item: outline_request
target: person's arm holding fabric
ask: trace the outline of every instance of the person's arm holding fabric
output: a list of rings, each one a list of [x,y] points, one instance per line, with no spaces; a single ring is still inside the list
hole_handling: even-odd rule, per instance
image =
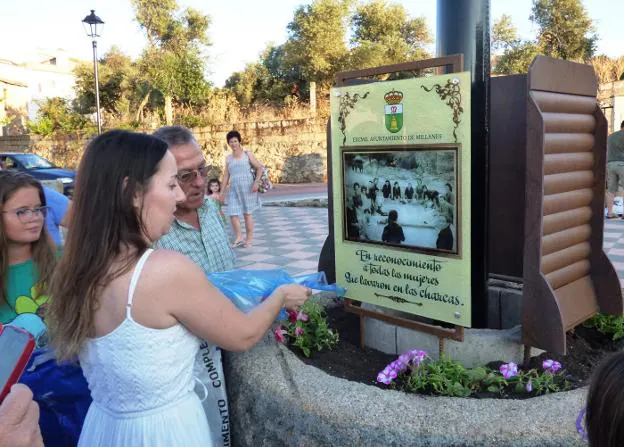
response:
[[[240,312],[232,302],[210,283],[200,268],[187,258],[179,253],[162,250],[155,252],[153,256],[163,257],[167,262],[158,262],[158,270],[154,272],[154,295],[163,300],[171,315],[199,338],[209,340],[224,349],[232,351],[244,351],[254,346],[266,332],[277,317],[282,308],[298,310],[312,294],[309,288],[293,284],[278,287],[271,295],[249,313]]]

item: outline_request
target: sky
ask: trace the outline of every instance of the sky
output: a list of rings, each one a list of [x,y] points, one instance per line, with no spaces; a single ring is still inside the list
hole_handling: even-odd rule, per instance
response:
[[[139,55],[146,42],[143,32],[134,19],[134,12],[129,0],[2,0],[0,20],[0,58],[7,58],[19,62],[26,60],[39,49],[45,50],[64,49],[76,57],[88,60],[92,57],[90,39],[86,36],[81,21],[93,9],[105,23],[102,35],[98,42],[100,56],[115,44],[132,57]],[[299,5],[311,3],[305,0],[239,0],[219,1],[197,0],[177,0],[181,7],[193,7],[209,15],[212,21],[209,30],[212,45],[208,51],[209,61],[209,79],[217,86],[221,86],[233,72],[242,70],[247,63],[255,61],[269,42],[280,44],[287,39],[287,25],[292,19],[294,11]],[[597,29],[599,37],[598,54],[606,54],[612,57],[624,55],[624,35],[621,30],[624,8],[624,0],[584,0],[585,5]],[[493,24],[502,14],[510,15],[522,38],[533,38],[536,30],[529,18],[532,0],[491,0],[491,20]],[[412,17],[424,16],[433,34],[435,34],[436,14],[436,0],[394,0],[404,6]]]

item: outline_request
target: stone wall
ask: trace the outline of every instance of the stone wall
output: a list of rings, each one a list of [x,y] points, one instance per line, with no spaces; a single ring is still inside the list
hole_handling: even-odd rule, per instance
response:
[[[322,182],[326,180],[327,161],[326,148],[325,121],[310,119],[300,120],[285,120],[255,123],[242,123],[231,127],[222,126],[194,129],[196,135],[206,156],[207,162],[215,167],[214,174],[219,176],[224,163],[225,157],[230,151],[225,140],[226,134],[233,128],[241,133],[243,146],[248,149],[268,168],[271,180],[277,183],[293,183]]]
[[[325,121],[316,119],[301,119],[246,123],[241,123],[231,126],[215,126],[193,129],[209,165],[214,167],[211,175],[220,176],[225,158],[230,151],[225,140],[226,133],[234,128],[241,133],[244,147],[252,151],[261,162],[268,168],[271,180],[276,183],[295,183],[322,182],[326,180],[327,173]],[[20,135],[22,136],[0,137],[0,151],[30,151],[47,158],[59,166],[73,168],[77,167],[84,147],[89,139],[79,135],[68,135],[45,138],[34,135]]]

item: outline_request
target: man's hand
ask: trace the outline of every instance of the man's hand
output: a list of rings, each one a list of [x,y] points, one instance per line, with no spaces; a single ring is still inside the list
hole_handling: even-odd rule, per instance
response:
[[[33,395],[29,388],[21,384],[16,384],[11,389],[8,395],[0,406],[0,447],[42,447],[44,446],[39,427],[39,408],[36,402],[33,401]]]

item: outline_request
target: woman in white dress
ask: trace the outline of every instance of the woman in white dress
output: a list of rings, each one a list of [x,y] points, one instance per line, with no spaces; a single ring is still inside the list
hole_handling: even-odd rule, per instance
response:
[[[60,360],[79,359],[93,397],[78,444],[87,447],[131,446],[194,447],[212,446],[211,437],[204,411],[194,389],[193,364],[199,345],[199,338],[209,340],[227,350],[245,350],[253,346],[268,329],[282,307],[298,309],[310,295],[310,289],[295,285],[282,286],[252,312],[244,315],[208,281],[200,268],[183,255],[166,250],[152,251],[150,245],[168,231],[173,221],[177,202],[185,198],[178,184],[176,163],[165,142],[151,136],[123,131],[111,131],[99,136],[88,145],[79,167],[71,228],[63,256],[51,281],[48,320],[54,346]]]

